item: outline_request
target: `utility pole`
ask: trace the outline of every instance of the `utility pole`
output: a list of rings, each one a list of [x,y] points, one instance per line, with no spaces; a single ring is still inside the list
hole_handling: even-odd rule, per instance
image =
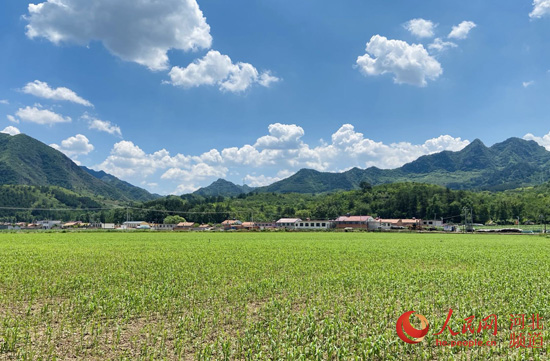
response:
[[[473,225],[472,227],[473,221],[473,215],[472,208],[464,207],[463,206],[464,218],[464,226],[463,231],[466,232],[473,231]]]
[[[467,215],[467,207],[463,207],[464,220],[463,225],[463,233],[467,232],[466,231]]]

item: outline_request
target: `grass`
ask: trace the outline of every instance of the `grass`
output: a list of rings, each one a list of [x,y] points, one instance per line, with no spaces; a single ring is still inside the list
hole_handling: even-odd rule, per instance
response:
[[[430,360],[525,359],[548,360],[550,356],[550,239],[543,236],[343,233],[139,233],[0,233],[0,359],[45,360],[61,359],[122,360],[256,360],[273,359],[296,360]],[[461,335],[453,337],[447,332],[438,337],[447,340],[497,340],[497,347],[436,347],[434,334],[440,330],[450,308],[454,310],[450,327],[460,332],[464,318],[475,314],[477,320],[492,314],[498,315],[498,334]],[[543,319],[543,349],[510,348],[510,314],[539,314]],[[398,339],[395,329],[398,316],[413,309],[430,321],[430,331],[422,344],[408,345]],[[419,328],[413,316],[410,321]]]

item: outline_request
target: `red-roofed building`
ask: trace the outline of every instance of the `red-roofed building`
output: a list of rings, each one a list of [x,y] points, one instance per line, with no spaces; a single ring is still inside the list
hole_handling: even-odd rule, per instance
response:
[[[339,216],[334,222],[337,228],[342,229],[346,228],[367,229],[367,223],[375,219],[370,216]]]
[[[239,229],[241,229],[243,223],[239,220],[226,220],[222,222],[222,227],[223,225],[224,230]]]
[[[194,226],[194,222],[180,222],[172,229],[175,231],[190,231]]]

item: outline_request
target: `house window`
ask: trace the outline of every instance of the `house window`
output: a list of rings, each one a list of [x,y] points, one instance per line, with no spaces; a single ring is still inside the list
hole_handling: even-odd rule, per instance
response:
[[[320,223],[316,223],[316,226],[319,227],[320,227]]]
[[[322,223],[322,227],[325,227],[327,225],[324,223]]]

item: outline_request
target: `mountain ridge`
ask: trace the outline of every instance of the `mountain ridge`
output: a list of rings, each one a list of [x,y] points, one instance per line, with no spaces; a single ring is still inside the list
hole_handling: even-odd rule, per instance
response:
[[[11,135],[0,133],[0,185],[57,186],[86,196],[101,196],[107,199],[125,201],[154,199],[154,195],[146,196],[147,191],[124,182],[113,176],[104,173],[105,177],[109,179],[107,182],[86,171],[61,152],[25,134]]]
[[[304,168],[290,176],[266,186],[256,188],[253,192],[296,193],[319,193],[358,189],[361,182],[367,182],[373,185],[400,182],[418,182],[445,186],[452,189],[487,190],[497,191],[538,184],[542,180],[550,180],[550,152],[534,141],[513,137],[487,147],[481,140],[476,139],[459,151],[444,151],[419,157],[415,160],[395,169],[382,169],[375,167],[361,169],[356,167],[344,172],[325,172]]]

